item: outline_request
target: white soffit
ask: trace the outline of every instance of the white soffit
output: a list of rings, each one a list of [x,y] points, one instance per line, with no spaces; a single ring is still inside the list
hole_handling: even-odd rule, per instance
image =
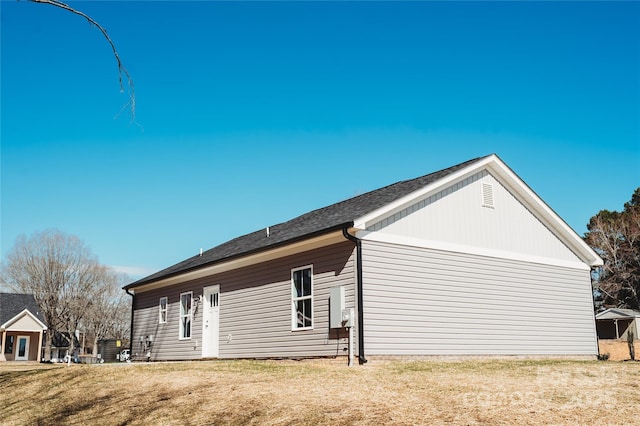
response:
[[[341,230],[313,238],[296,242],[251,254],[228,260],[224,260],[208,265],[204,265],[193,270],[184,272],[156,281],[129,289],[134,293],[138,293],[192,280],[209,276],[215,274],[232,270],[268,261],[336,243],[345,240]]]
[[[574,230],[570,227],[507,166],[494,154],[478,161],[441,179],[355,220],[354,227],[360,230],[364,230],[369,226],[404,209],[405,208],[479,172],[485,168],[504,186],[533,214],[582,260],[590,266],[601,266],[603,261],[577,234]]]

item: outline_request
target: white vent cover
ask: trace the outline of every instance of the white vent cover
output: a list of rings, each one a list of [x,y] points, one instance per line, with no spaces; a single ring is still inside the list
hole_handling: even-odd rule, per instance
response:
[[[481,188],[482,186],[482,206],[485,207],[494,208],[494,204],[493,185],[488,183],[482,183]]]

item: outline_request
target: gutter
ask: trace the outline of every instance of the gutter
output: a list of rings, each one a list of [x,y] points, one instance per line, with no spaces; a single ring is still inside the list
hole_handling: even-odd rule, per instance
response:
[[[134,316],[135,298],[135,294],[130,292],[129,289],[125,288],[126,293],[132,297],[131,309],[130,330],[130,339],[129,352],[130,360],[132,360],[133,356],[133,334]]]
[[[342,231],[345,238],[355,243],[356,247],[356,278],[357,294],[358,316],[358,360],[360,365],[367,363],[367,359],[365,358],[364,343],[364,330],[363,326],[364,322],[363,307],[363,283],[362,260],[362,247],[361,240],[347,232],[348,227],[343,227]]]
[[[277,240],[273,243],[269,244],[245,251],[241,250],[237,252],[224,257],[217,258],[208,261],[204,261],[182,269],[178,269],[161,275],[161,271],[127,285],[122,288],[126,290],[131,289],[184,274],[214,265],[230,261],[255,254],[271,250],[334,232],[344,228],[353,226],[353,222],[346,222],[319,230],[287,239],[279,240],[275,237],[267,237]],[[169,269],[186,262],[196,257],[202,257],[197,255],[166,269]]]

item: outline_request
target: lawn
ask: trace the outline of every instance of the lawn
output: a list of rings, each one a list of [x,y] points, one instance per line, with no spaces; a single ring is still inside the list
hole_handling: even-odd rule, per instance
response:
[[[493,425],[586,424],[640,424],[640,363],[618,362],[551,360],[496,360],[377,362],[351,367],[335,361],[223,361],[52,366],[37,364],[0,364],[0,422],[4,425],[92,424],[109,425],[308,425],[329,424],[334,425],[489,424]]]

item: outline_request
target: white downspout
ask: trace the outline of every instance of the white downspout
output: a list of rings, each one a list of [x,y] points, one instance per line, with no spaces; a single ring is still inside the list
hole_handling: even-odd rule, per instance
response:
[[[2,329],[2,335],[0,339],[1,340],[0,345],[0,361],[6,361],[6,357],[4,356],[6,340],[6,330],[4,329]]]
[[[38,348],[38,357],[39,357],[41,362],[44,361],[43,353],[43,349],[42,346],[44,330],[41,330],[39,333]]]

